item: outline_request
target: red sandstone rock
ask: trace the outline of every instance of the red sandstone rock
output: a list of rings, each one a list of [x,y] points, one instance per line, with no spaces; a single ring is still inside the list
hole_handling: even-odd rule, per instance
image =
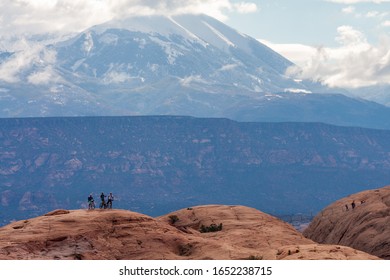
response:
[[[254,209],[240,206],[227,206],[211,205],[184,209],[158,218],[154,218],[134,212],[122,210],[57,210],[43,216],[23,221],[19,221],[0,228],[0,259],[127,259],[131,260],[140,259],[294,259],[378,259],[373,256],[353,249],[342,246],[319,245],[304,237],[290,225],[278,219]],[[202,233],[199,230],[202,225],[207,226],[212,224],[222,224],[222,230],[214,232]],[[169,216],[177,216],[173,219]]]
[[[339,200],[327,207],[317,215],[303,234],[307,237],[319,243],[328,244],[336,244],[348,246],[377,256],[384,259],[390,259],[390,186],[379,189],[361,192]],[[351,203],[356,203],[353,209]]]

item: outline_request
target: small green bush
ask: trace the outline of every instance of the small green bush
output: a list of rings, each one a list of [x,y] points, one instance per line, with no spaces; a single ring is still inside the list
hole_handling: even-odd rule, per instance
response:
[[[245,260],[263,260],[263,256],[252,255],[250,256]]]
[[[179,251],[179,255],[182,256],[190,256],[192,253],[193,249],[194,249],[192,244],[188,243],[189,244],[182,244],[178,246]]]
[[[169,217],[171,225],[172,224],[175,224],[178,220],[179,222],[179,219],[177,215],[170,215]]]
[[[220,225],[212,224],[210,226],[206,226],[202,225],[201,226],[199,231],[202,233],[213,232],[221,231],[222,229],[222,223],[218,224]]]

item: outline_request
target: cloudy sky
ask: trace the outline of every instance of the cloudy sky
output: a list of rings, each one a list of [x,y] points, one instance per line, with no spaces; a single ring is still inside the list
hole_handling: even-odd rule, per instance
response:
[[[329,86],[352,88],[390,83],[390,0],[192,0],[86,0],[82,1],[66,0],[1,0],[0,5],[0,50],[22,49],[27,47],[40,48],[30,42],[31,36],[49,32],[54,36],[71,32],[79,32],[93,25],[113,19],[135,14],[147,14],[206,13],[224,22],[241,32],[249,35],[267,44],[297,64],[299,68],[288,69],[290,74],[302,78],[309,78],[321,81]]]

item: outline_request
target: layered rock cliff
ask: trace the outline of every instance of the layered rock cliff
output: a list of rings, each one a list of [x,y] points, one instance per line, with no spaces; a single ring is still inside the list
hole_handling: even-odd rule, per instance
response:
[[[86,198],[89,193],[113,192],[116,198],[115,207],[157,216],[191,205],[220,204],[247,205],[275,215],[303,213],[309,215],[316,213],[332,202],[351,193],[388,184],[390,161],[388,154],[390,150],[390,131],[330,126],[316,123],[241,123],[223,119],[201,119],[186,117],[97,117],[93,118],[56,118],[0,119],[0,225],[5,225],[11,221],[39,216],[53,209],[77,209],[86,207]]]

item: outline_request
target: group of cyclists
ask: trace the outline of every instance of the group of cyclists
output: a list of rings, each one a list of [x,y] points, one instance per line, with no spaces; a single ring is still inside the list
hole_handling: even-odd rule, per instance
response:
[[[99,206],[100,209],[112,209],[112,203],[114,199],[114,198],[111,192],[109,192],[111,193],[107,196],[102,192],[100,196],[101,202]],[[95,203],[92,195],[91,193],[88,197],[88,209],[95,209]],[[107,201],[106,202],[106,197],[107,197]]]

